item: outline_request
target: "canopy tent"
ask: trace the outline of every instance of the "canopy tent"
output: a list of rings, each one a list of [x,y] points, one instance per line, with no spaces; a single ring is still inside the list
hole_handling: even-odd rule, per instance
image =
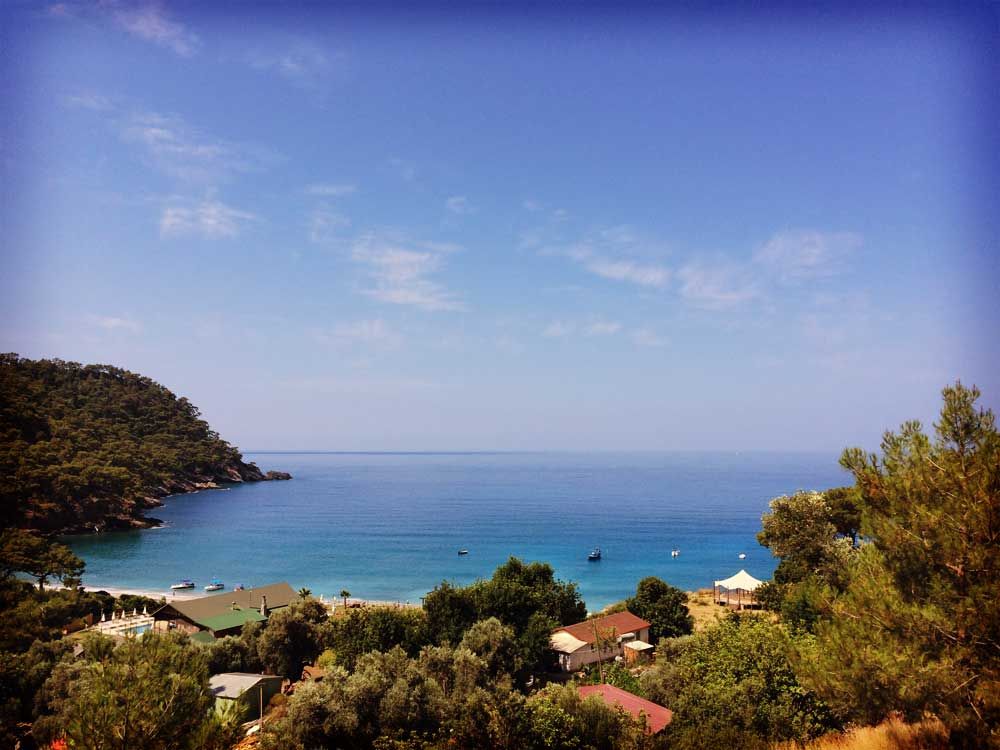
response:
[[[721,603],[721,593],[724,589],[726,593],[725,605],[729,606],[732,592],[736,592],[738,599],[737,605],[741,608],[745,604],[757,603],[752,594],[763,582],[741,569],[738,573],[728,578],[715,581],[715,601]],[[744,593],[751,595],[744,600]]]

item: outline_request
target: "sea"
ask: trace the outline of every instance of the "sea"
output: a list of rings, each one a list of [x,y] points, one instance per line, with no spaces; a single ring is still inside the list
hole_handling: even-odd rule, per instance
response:
[[[653,575],[687,591],[706,587],[743,569],[762,580],[771,576],[776,560],[755,539],[770,499],[804,489],[820,490],[851,483],[832,454],[751,452],[713,453],[390,453],[264,452],[244,454],[262,468],[291,472],[292,481],[259,482],[169,497],[150,514],[165,522],[161,528],[68,537],[64,539],[86,563],[85,585],[168,593],[170,584],[186,577],[195,580],[199,590],[213,578],[248,587],[283,581],[331,599],[347,589],[355,599],[416,603],[443,580],[462,586],[489,575],[511,556],[550,564],[560,580],[575,582],[592,612],[632,595],[640,579]],[[588,561],[588,553],[599,546],[601,561]]]

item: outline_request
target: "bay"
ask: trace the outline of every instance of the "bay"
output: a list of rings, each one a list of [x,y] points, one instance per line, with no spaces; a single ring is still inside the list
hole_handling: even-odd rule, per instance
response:
[[[171,497],[151,514],[165,521],[164,528],[70,537],[66,540],[87,565],[84,581],[88,585],[168,592],[169,584],[184,577],[196,579],[199,589],[212,577],[249,586],[284,580],[332,598],[344,588],[365,599],[416,602],[443,579],[463,585],[489,575],[510,556],[551,563],[560,579],[577,582],[589,608],[595,610],[632,594],[639,579],[651,574],[688,591],[703,588],[744,568],[759,578],[769,578],[776,562],[754,539],[770,498],[802,489],[823,489],[850,483],[833,454],[751,453],[247,453],[261,468],[291,471],[294,480],[248,484]],[[589,563],[587,553],[599,545],[604,559]]]

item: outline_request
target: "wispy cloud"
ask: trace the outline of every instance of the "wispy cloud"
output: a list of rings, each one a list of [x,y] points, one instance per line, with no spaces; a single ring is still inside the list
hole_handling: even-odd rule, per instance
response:
[[[350,218],[344,214],[328,207],[322,207],[314,210],[310,217],[309,240],[317,244],[324,244],[332,242],[343,241],[343,231],[349,228],[351,224]]]
[[[108,9],[112,18],[117,25],[134,36],[166,48],[183,57],[191,57],[196,53],[201,44],[199,37],[182,24],[170,18],[161,3],[154,2],[144,3],[123,3],[106,1],[98,4],[99,7]]]
[[[267,163],[275,160],[276,156],[263,150],[236,144],[202,134],[179,117],[152,112],[144,112],[128,116],[121,125],[121,133],[124,141],[142,146],[144,158],[154,167],[172,177],[187,181],[215,183],[226,179],[235,173],[250,172],[264,169]]]
[[[349,183],[318,183],[307,186],[305,191],[308,195],[321,197],[336,198],[345,197],[353,194],[357,192],[357,186]]]
[[[697,307],[710,310],[725,310],[732,309],[759,297],[760,293],[757,285],[742,266],[724,261],[712,265],[702,261],[684,265],[676,274],[681,283],[680,292],[682,298]]]
[[[617,322],[600,320],[591,323],[586,326],[584,330],[585,334],[589,336],[604,336],[616,334],[622,330],[622,325]]]
[[[318,341],[325,344],[344,345],[367,345],[394,346],[399,342],[400,336],[394,331],[380,318],[359,320],[339,323],[329,329],[315,329],[312,336]]]
[[[651,259],[663,255],[665,251],[661,244],[644,237],[630,227],[623,225],[592,232],[579,241],[570,243],[551,242],[548,238],[552,233],[540,227],[523,233],[521,239],[521,247],[537,249],[541,254],[563,256],[574,261],[590,273],[605,279],[629,283],[648,288],[664,288],[671,281],[671,269],[662,263]]]
[[[542,335],[549,338],[561,338],[566,337],[574,333],[576,329],[575,325],[561,321],[553,321],[542,330]]]
[[[383,236],[373,232],[363,235],[353,245],[351,252],[353,260],[365,266],[374,286],[363,291],[369,296],[382,302],[411,306],[430,311],[455,311],[464,309],[464,305],[458,297],[432,277],[443,267],[445,255],[455,251],[456,247],[450,244],[419,242],[414,242],[402,237]]]
[[[770,271],[781,281],[787,283],[831,276],[842,271],[850,255],[862,245],[862,239],[859,235],[849,232],[826,233],[814,230],[798,229],[778,232],[754,252],[753,260]]]
[[[91,92],[81,92],[76,94],[65,96],[62,101],[67,106],[73,108],[86,109],[94,111],[108,111],[113,109],[114,105],[111,99],[105,96]]]
[[[634,344],[638,346],[650,348],[659,348],[667,345],[668,341],[652,330],[648,328],[638,328],[631,332],[630,337]]]
[[[191,205],[171,205],[164,208],[160,222],[160,230],[161,236],[199,235],[208,239],[225,239],[237,237],[246,224],[258,220],[254,214],[228,206],[215,199],[208,199]]]
[[[92,315],[87,317],[92,325],[108,331],[122,331],[133,334],[137,334],[142,331],[142,327],[141,323],[129,317],[109,316]]]
[[[446,210],[455,215],[467,215],[475,213],[476,210],[465,196],[456,195],[448,198],[445,202]]]
[[[247,55],[246,60],[253,69],[276,73],[295,86],[307,89],[317,89],[322,87],[329,81],[335,59],[342,57],[340,53],[332,55],[322,47],[308,40],[296,39],[288,46],[279,52],[256,50]]]

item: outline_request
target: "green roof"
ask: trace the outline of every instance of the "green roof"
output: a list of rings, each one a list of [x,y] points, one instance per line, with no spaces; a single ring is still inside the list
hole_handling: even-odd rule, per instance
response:
[[[240,627],[247,622],[265,622],[267,618],[261,615],[259,611],[250,608],[232,610],[225,613],[196,620],[196,622],[201,626],[214,632],[227,630]]]
[[[217,640],[212,634],[206,631],[199,631],[190,635],[190,640],[196,643],[204,645],[210,645]]]

